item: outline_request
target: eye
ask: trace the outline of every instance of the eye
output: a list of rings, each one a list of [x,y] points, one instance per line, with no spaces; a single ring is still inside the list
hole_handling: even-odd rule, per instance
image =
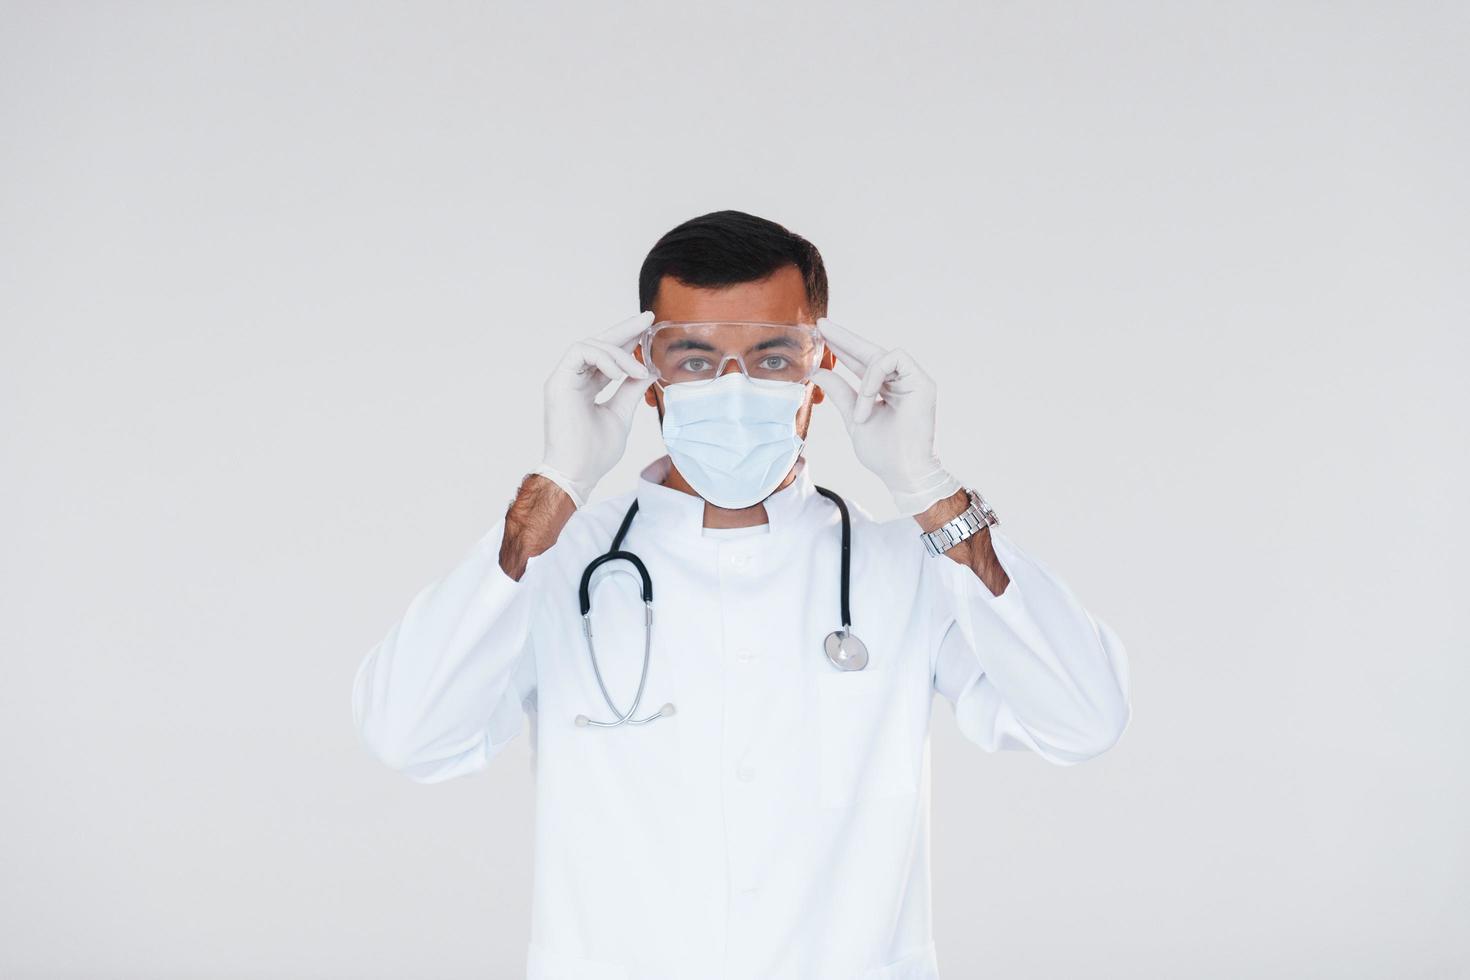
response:
[[[776,371],[785,370],[789,365],[789,361],[785,356],[779,355],[771,355],[762,359],[761,363],[763,368],[767,370]]]
[[[682,362],[678,367],[682,370],[697,373],[703,371],[708,370],[709,364],[708,359],[701,357],[691,357]]]

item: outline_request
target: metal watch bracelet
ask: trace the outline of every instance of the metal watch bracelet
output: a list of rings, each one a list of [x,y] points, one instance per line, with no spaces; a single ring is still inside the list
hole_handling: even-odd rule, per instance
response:
[[[925,547],[930,556],[937,556],[977,533],[983,528],[1000,523],[995,512],[978,492],[970,488],[965,488],[970,503],[965,511],[933,531],[920,533]]]

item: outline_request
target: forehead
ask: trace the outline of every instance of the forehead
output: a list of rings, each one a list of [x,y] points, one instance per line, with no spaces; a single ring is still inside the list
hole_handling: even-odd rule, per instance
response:
[[[765,279],[716,288],[695,287],[681,283],[669,276],[663,276],[652,306],[656,322],[666,320],[687,321],[736,320],[792,323],[812,321],[803,280],[797,266],[791,265],[778,270]]]

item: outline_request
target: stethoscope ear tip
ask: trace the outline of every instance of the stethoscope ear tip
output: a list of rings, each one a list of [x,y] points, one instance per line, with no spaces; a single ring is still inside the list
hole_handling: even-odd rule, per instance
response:
[[[575,724],[579,727],[587,727],[589,723],[589,716],[578,714],[575,719]]]
[[[675,714],[675,706],[671,703],[667,703],[662,706],[659,712],[661,716],[667,717]]]

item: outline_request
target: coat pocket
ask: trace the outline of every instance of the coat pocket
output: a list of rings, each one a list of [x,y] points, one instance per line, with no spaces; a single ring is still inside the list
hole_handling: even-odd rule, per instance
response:
[[[528,945],[527,970],[527,980],[629,980],[628,970],[624,966],[580,958],[533,942]]]
[[[932,941],[896,961],[873,969],[863,974],[862,980],[935,980],[939,977],[935,945]]]
[[[918,785],[918,755],[923,747],[912,744],[906,699],[895,672],[870,668],[856,671],[834,671],[816,678],[820,756],[820,800],[822,807],[848,807],[866,800],[891,798],[916,793]]]

